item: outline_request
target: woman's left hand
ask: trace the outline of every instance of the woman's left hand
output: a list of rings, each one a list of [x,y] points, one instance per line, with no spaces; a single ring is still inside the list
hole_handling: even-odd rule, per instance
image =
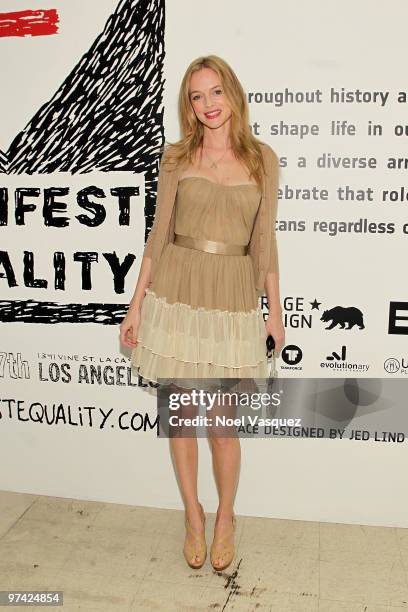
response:
[[[274,347],[275,356],[279,357],[285,341],[285,329],[280,315],[269,313],[268,317],[265,323],[266,333],[266,338],[270,335],[272,336],[275,342],[275,349]]]

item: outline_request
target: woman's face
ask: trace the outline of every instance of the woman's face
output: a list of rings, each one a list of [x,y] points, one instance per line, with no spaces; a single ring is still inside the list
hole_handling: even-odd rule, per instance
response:
[[[231,109],[225,96],[220,79],[215,71],[210,68],[205,67],[193,72],[190,78],[189,94],[191,103],[194,111],[199,121],[209,128],[218,128],[231,118]]]

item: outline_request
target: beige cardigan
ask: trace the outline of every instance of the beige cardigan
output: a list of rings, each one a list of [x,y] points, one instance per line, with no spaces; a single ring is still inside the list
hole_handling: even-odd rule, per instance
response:
[[[265,278],[268,271],[276,272],[279,276],[279,268],[275,229],[275,222],[277,211],[277,202],[279,178],[279,160],[273,149],[265,143],[261,145],[266,172],[263,177],[263,182],[261,199],[251,235],[248,252],[252,259],[257,295],[261,296],[265,294]],[[158,180],[155,215],[154,222],[145,245],[143,256],[151,258],[151,281],[153,281],[159,259],[165,246],[174,239],[175,209],[174,205],[178,182],[182,170],[179,165],[174,169],[160,164]]]

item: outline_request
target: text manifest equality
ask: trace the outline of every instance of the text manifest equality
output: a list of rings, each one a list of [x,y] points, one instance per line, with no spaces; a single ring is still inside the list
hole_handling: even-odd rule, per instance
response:
[[[70,196],[70,187],[49,187],[41,189],[37,187],[20,187],[15,189],[13,194],[7,187],[0,187],[0,229],[10,225],[11,200],[14,200],[13,214],[15,226],[27,227],[27,219],[37,211],[41,210],[41,218],[37,213],[36,218],[37,226],[39,218],[44,226],[54,232],[68,227],[73,220],[65,214],[69,204],[63,199]],[[103,189],[94,185],[90,185],[76,192],[74,197],[76,204],[83,212],[73,216],[79,224],[88,228],[97,228],[107,221],[107,203],[102,201],[108,196]],[[117,223],[119,227],[130,227],[130,207],[132,197],[140,195],[140,186],[130,186],[110,187],[109,193],[117,207]],[[113,279],[115,293],[124,293],[125,278],[136,258],[134,254],[128,252],[121,261],[116,251],[101,253],[110,269]],[[99,253],[93,250],[73,252],[72,259],[79,264],[81,271],[81,289],[88,290],[92,289],[92,265],[99,262]],[[24,286],[28,287],[46,289],[49,283],[46,278],[36,278],[34,252],[25,249],[23,256],[23,271],[22,275]],[[64,290],[66,278],[66,260],[65,253],[61,251],[54,251],[53,256],[54,277],[53,282],[55,289]],[[18,286],[12,260],[8,252],[0,249],[0,277],[6,278],[9,287]],[[113,209],[112,200],[109,200],[109,212]]]

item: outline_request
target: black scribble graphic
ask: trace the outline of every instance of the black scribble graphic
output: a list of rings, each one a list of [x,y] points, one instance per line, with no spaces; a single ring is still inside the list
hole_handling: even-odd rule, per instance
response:
[[[55,302],[50,302],[31,300],[12,300],[14,301],[0,300],[0,321],[7,323],[15,322],[24,323],[44,323],[48,324],[65,323],[95,323],[107,325],[117,325],[122,321],[127,312],[127,308],[126,304],[116,304],[94,303],[83,304],[79,303],[62,304]]]
[[[0,152],[0,173],[6,173],[7,171],[8,164],[7,161],[7,157],[1,150]]]
[[[65,172],[76,173],[125,171],[145,174],[145,241],[153,222],[155,208],[160,149],[164,142],[163,107],[165,40],[165,0],[121,0],[115,11],[109,18],[104,29],[48,102],[44,104],[12,142],[6,153],[0,152],[0,172],[8,174]],[[116,310],[118,305],[96,305],[106,310],[108,319],[111,308]],[[80,322],[79,313],[72,311],[71,321],[77,316]],[[54,322],[51,318],[44,317],[43,322]],[[51,306],[44,303],[44,313]],[[75,305],[66,305],[62,308],[71,309]],[[90,316],[89,310],[84,316]]]

